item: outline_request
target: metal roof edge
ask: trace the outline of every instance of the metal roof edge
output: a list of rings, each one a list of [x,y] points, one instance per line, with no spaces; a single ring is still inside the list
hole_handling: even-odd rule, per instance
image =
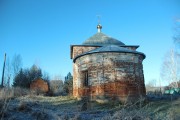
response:
[[[112,52],[119,53],[127,53],[138,54],[142,55],[145,60],[146,56],[144,53],[135,51],[135,52],[124,51],[100,51],[98,52],[87,52],[83,54],[81,54],[77,56],[73,59],[74,64],[76,60],[76,59],[83,56],[95,53],[107,53],[108,52],[108,53]]]

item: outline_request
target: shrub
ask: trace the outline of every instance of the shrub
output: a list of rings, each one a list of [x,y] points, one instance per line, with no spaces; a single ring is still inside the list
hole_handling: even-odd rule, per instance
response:
[[[55,96],[60,95],[63,93],[63,81],[61,80],[51,80],[50,82],[49,80],[50,87],[50,91],[51,95]]]

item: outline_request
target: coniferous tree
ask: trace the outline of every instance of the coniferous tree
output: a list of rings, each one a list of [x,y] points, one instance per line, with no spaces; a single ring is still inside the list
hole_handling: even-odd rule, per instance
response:
[[[29,69],[21,69],[19,72],[14,78],[13,86],[16,87],[18,86],[19,87],[29,88],[32,81],[38,78],[41,78],[42,77],[42,73],[40,68],[39,68],[35,65],[34,65]]]
[[[63,88],[65,93],[68,94],[72,94],[73,86],[73,77],[70,72],[69,72],[65,78],[64,84],[64,88]]]
[[[29,87],[28,73],[28,71],[26,70],[21,69],[19,72],[19,74],[18,72],[14,79],[13,86],[16,87],[22,87],[26,88]]]
[[[39,68],[35,65],[34,65],[30,68],[29,73],[29,77],[30,81],[32,81],[38,78],[41,78],[42,76],[42,72],[40,68]]]

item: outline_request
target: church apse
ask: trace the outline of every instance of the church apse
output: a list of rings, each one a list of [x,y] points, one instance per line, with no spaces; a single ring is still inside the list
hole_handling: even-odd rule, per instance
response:
[[[143,67],[142,63],[145,58],[144,54],[136,51],[138,46],[127,46],[123,43],[100,32],[91,37],[87,40],[81,45],[77,45],[71,46],[71,57],[73,60],[73,96],[78,98],[87,97],[91,100],[102,99],[110,99],[108,100],[114,99],[122,101],[131,100],[138,100],[139,97],[144,97],[146,93],[145,90],[144,80]]]

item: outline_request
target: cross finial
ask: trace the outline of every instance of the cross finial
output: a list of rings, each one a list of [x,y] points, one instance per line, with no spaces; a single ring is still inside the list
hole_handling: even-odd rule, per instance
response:
[[[101,15],[97,15],[98,20],[98,24],[100,24],[100,19]]]
[[[98,21],[97,30],[98,28],[98,33],[100,33],[102,28],[101,24],[100,23],[100,15],[97,15]]]

